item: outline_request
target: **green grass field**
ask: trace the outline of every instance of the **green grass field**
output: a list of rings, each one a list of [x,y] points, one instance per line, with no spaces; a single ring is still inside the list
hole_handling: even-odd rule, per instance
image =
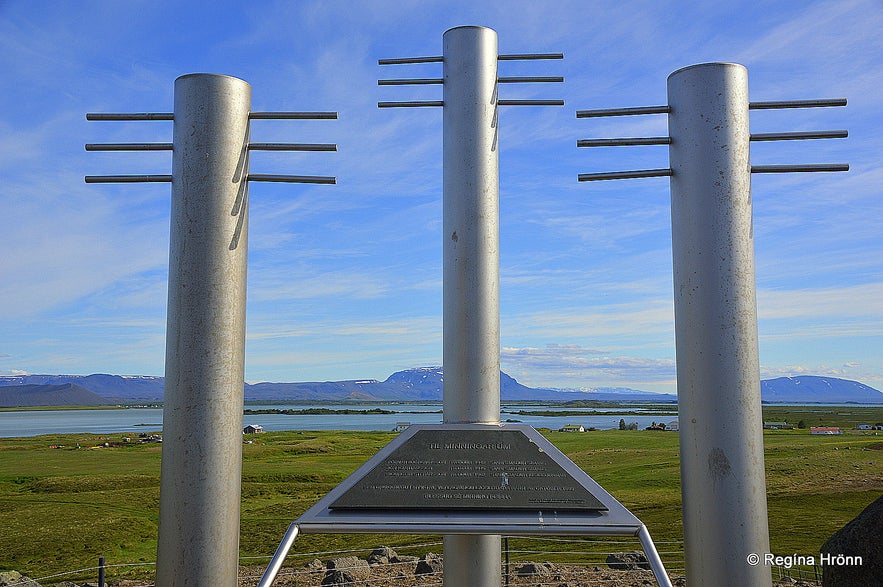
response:
[[[36,578],[94,566],[101,555],[111,564],[155,562],[161,444],[132,444],[90,449],[105,442],[120,442],[124,434],[108,436],[77,435],[0,439],[0,570],[16,570]],[[811,436],[807,430],[765,432],[766,462],[772,552],[779,554],[816,554],[823,542],[883,492],[883,435],[853,432],[842,436]],[[254,443],[243,446],[241,549],[244,562],[261,565],[272,554],[290,522],[395,437],[393,433],[337,432],[273,432],[254,436]],[[682,541],[678,445],[677,433],[611,430],[580,434],[545,432],[549,439],[645,523],[657,544]],[[384,535],[308,535],[298,538],[295,551],[305,553],[433,541],[431,537]],[[153,575],[153,568],[145,565],[112,569],[112,577]],[[777,413],[764,418],[797,422],[793,414]],[[810,425],[817,425],[818,413],[800,415]],[[821,415],[835,425],[846,425],[842,417]],[[94,573],[57,579],[76,580],[94,579]],[[874,413],[851,414],[863,423]],[[567,556],[563,555],[537,555],[545,561]],[[554,545],[556,551],[578,547]],[[664,557],[667,561],[683,557],[677,554]]]

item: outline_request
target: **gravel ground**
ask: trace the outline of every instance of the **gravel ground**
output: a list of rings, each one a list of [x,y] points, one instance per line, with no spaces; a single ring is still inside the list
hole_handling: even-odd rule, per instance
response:
[[[323,562],[317,559],[302,567],[284,567],[273,582],[274,587],[322,587],[326,585],[347,585],[351,587],[416,587],[443,586],[443,579],[440,570],[440,558],[436,557],[434,561],[437,570],[433,572],[431,566],[415,560],[381,563],[370,565],[363,559],[344,561],[337,559],[339,572],[350,572],[355,576],[343,577],[339,583],[331,580],[333,572],[327,568],[333,561]],[[657,581],[650,570],[617,570],[602,566],[583,566],[563,564],[512,562],[508,577],[504,577],[501,587],[634,587],[657,586]],[[3,581],[0,576],[0,587],[11,584],[17,587],[97,587],[97,582],[81,583],[64,582],[58,583],[38,583],[20,575],[9,582]],[[261,566],[239,568],[239,587],[256,587],[265,569]],[[773,581],[773,587],[820,587],[821,583],[804,579],[785,578]],[[117,581],[109,580],[106,587],[153,587],[153,582],[128,580]],[[670,578],[674,587],[684,587],[688,584],[683,576],[673,573]]]
[[[522,587],[642,587],[658,585],[651,571],[624,571],[595,566],[590,567],[556,564],[547,566],[548,574],[521,576],[516,572],[528,563],[511,563],[509,582],[503,581],[503,586]],[[388,564],[371,566],[369,577],[342,584],[354,587],[418,587],[443,585],[441,573],[414,575],[415,564]],[[312,569],[305,567],[294,569],[283,568],[273,585],[277,587],[321,587],[327,574],[326,568],[316,566]],[[242,568],[239,587],[255,587],[264,568]],[[820,583],[804,580],[785,579],[773,582],[773,587],[819,587]],[[687,585],[685,577],[673,573],[670,577],[674,587],[683,587]]]

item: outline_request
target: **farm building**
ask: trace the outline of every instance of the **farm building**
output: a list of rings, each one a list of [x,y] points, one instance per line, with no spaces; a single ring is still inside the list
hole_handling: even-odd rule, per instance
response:
[[[566,425],[558,430],[561,432],[585,432],[585,428],[581,425],[576,425],[570,424],[572,425]]]
[[[814,435],[839,435],[843,433],[841,429],[837,427],[810,427],[810,433]]]
[[[764,429],[775,430],[790,430],[794,428],[793,425],[786,422],[764,422],[763,427]]]
[[[263,426],[259,425],[247,425],[243,430],[243,434],[258,434],[264,432]]]

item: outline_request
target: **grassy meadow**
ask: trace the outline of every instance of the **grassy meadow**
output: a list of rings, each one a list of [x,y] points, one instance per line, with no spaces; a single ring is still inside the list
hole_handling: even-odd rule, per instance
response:
[[[110,564],[144,563],[138,566],[112,568],[108,578],[152,576],[155,557],[159,498],[160,444],[122,443],[123,434],[108,435],[67,435],[0,439],[0,570],[16,570],[35,578],[95,566],[100,555]],[[843,436],[811,436],[807,430],[765,431],[765,447],[772,551],[777,554],[815,554],[825,540],[883,493],[883,433],[851,431]],[[269,432],[249,437],[254,443],[243,445],[241,549],[244,564],[266,565],[290,522],[395,437],[391,432]],[[583,433],[543,432],[557,446],[646,524],[652,535],[670,568],[682,567],[681,506],[677,433],[609,430]],[[289,560],[296,554],[434,541],[433,537],[386,535],[305,535],[298,538]],[[805,420],[808,427],[820,424],[850,426],[881,416],[881,409],[847,408],[848,415],[824,413],[815,408],[787,408],[810,413],[765,413],[766,421]],[[91,579],[95,572],[60,577],[55,581]],[[580,547],[567,543],[547,547],[559,551]],[[553,560],[567,555],[539,554],[540,560]]]

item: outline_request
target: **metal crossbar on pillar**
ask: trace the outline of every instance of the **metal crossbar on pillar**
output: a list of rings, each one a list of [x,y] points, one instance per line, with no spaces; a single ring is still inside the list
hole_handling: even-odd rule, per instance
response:
[[[196,74],[181,76],[175,82],[174,114],[89,114],[88,120],[174,120],[173,143],[86,145],[89,151],[172,150],[172,175],[118,176],[86,176],[87,183],[172,182],[172,196],[162,461],[156,584],[160,587],[176,586],[197,587],[236,587],[238,574],[245,328],[246,275],[248,230],[248,184],[252,181],[281,181],[295,183],[334,183],[334,177],[259,175],[249,174],[249,152],[255,150],[337,150],[335,145],[249,143],[251,119],[289,119],[336,118],[336,113],[250,113],[251,88],[245,81],[224,75]]]
[[[711,63],[682,68],[668,77],[668,106],[578,111],[578,118],[648,114],[668,114],[669,137],[580,140],[577,146],[669,145],[669,169],[580,174],[579,181],[669,176],[671,191],[677,374],[686,570],[688,582],[703,585],[731,584],[758,587],[771,585],[770,568],[762,564],[751,564],[752,557],[770,552],[763,449],[750,175],[757,173],[849,170],[846,164],[751,166],[749,159],[749,142],[847,137],[846,131],[750,134],[749,113],[750,109],[801,108],[846,105],[843,99],[749,103],[747,70],[739,64]]]

